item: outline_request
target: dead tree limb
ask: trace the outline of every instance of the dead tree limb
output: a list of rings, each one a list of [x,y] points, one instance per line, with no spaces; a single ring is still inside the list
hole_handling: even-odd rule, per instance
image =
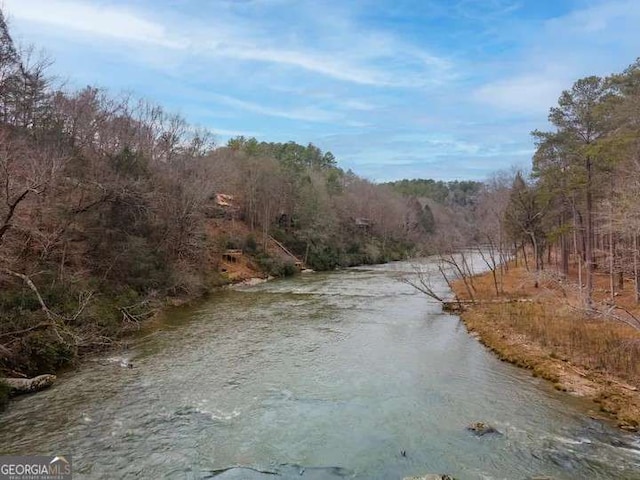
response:
[[[12,276],[16,277],[22,280],[32,291],[35,294],[43,312],[52,324],[54,321],[54,316],[50,309],[48,308],[41,295],[39,291],[29,276],[9,269],[5,267],[0,267],[0,271]]]

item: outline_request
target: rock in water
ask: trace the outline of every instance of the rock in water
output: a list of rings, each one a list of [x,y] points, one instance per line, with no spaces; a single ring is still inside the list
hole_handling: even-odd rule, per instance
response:
[[[406,477],[402,480],[456,480],[452,477],[446,474],[425,474],[427,475],[419,476]]]
[[[490,425],[483,422],[475,422],[467,427],[467,430],[471,431],[477,436],[482,436],[490,434],[502,435],[499,431]]]
[[[42,390],[51,386],[56,379],[56,376],[51,374],[45,374],[30,379],[14,378],[6,378],[2,380],[11,388],[13,394],[28,393],[36,392]]]

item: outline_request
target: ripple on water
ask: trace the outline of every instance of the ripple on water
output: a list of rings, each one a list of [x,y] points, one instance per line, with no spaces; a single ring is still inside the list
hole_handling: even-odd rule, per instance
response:
[[[557,479],[639,479],[640,443],[636,436],[623,434],[585,417],[586,406],[558,393],[528,373],[498,361],[473,339],[456,317],[441,314],[440,308],[395,279],[399,272],[411,272],[407,263],[325,274],[316,274],[220,293],[201,304],[174,310],[159,328],[113,362],[90,362],[73,374],[61,375],[59,383],[48,391],[13,402],[0,419],[0,452],[16,453],[63,451],[73,453],[79,478],[262,478],[251,468],[277,469],[281,478],[344,478],[383,480],[441,470],[462,479],[525,479],[537,474]],[[476,438],[465,427],[474,421],[486,421],[502,432],[502,436]],[[118,367],[121,358],[136,364],[134,369]]]

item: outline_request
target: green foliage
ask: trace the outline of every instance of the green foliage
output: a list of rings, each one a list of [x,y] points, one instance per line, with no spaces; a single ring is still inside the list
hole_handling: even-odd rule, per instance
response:
[[[171,277],[170,266],[163,257],[162,253],[153,248],[143,237],[129,237],[119,256],[115,258],[108,273],[108,277],[116,281],[121,282],[139,293],[146,293],[152,290],[158,290],[170,285]]]
[[[243,245],[243,243],[241,239],[237,237],[226,237],[225,248],[226,249],[234,250],[235,249],[242,249]]]
[[[292,141],[284,143],[264,142],[259,142],[254,138],[247,138],[240,136],[229,140],[227,146],[231,149],[237,151],[242,151],[252,156],[257,156],[272,157],[279,161],[282,166],[288,170],[299,174],[303,172],[306,167],[310,168],[327,169],[336,168],[337,163],[334,155],[330,152],[324,152],[310,142],[306,147]]]
[[[16,364],[19,365],[20,371],[30,376],[35,376],[41,374],[54,372],[63,366],[71,362],[76,356],[76,351],[65,342],[61,341],[59,337],[49,330],[31,332],[27,335],[21,338],[16,353]]]
[[[407,202],[408,213],[411,215],[407,217],[407,226],[412,229],[425,233],[434,233],[436,226],[432,210],[426,202],[424,205],[415,197],[411,197]]]
[[[405,196],[412,197],[424,197],[432,199],[441,204],[450,205],[467,206],[473,204],[483,185],[481,182],[473,181],[451,181],[447,182],[430,179],[405,179],[397,181],[386,183],[396,191]]]
[[[252,254],[256,253],[258,246],[255,235],[253,233],[249,233],[251,234],[248,234],[245,240],[244,249],[245,249],[247,253]]]
[[[336,195],[342,193],[343,189],[342,183],[343,173],[340,169],[331,169],[327,176],[327,190],[330,195]]]
[[[5,328],[10,328],[10,323],[14,326],[18,325],[22,328],[28,324],[31,319],[38,320],[42,313],[42,307],[33,291],[20,283],[5,289],[0,290],[0,311],[4,314],[6,319],[12,318],[10,322],[0,325],[0,332]],[[53,283],[46,274],[40,276],[39,281],[42,285],[39,290],[44,302],[57,314],[64,315],[74,311],[77,307],[77,290],[74,285],[65,284],[61,282]]]
[[[0,412],[5,408],[9,400],[10,391],[11,391],[10,387],[4,382],[0,378]]]
[[[142,155],[133,151],[129,147],[125,147],[124,149],[112,158],[112,164],[115,171],[120,175],[133,179],[138,179],[144,176],[148,175],[148,162],[144,159]]]
[[[8,312],[17,313],[37,311],[41,307],[35,295],[29,290],[15,286],[11,286],[14,288],[6,288],[0,289],[0,311],[8,313]]]
[[[420,224],[424,231],[428,233],[432,233],[435,231],[436,225],[435,219],[431,209],[426,203],[420,212],[419,219]]]
[[[341,253],[335,246],[327,245],[314,245],[310,247],[307,262],[312,269],[320,271],[333,270],[341,265]]]
[[[273,277],[287,277],[292,276],[298,271],[292,261],[286,261],[276,257],[272,257],[266,254],[262,253],[256,256],[257,263],[264,272]]]

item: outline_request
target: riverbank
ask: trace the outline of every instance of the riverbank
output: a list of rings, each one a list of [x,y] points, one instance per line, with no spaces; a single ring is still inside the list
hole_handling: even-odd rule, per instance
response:
[[[3,378],[31,378],[41,374],[53,374],[73,368],[88,358],[126,347],[129,339],[142,331],[153,331],[157,322],[173,308],[186,306],[194,302],[200,301],[220,290],[227,288],[253,286],[273,279],[294,275],[299,271],[295,268],[282,268],[284,261],[270,251],[271,255],[245,254],[242,259],[231,262],[223,259],[214,271],[213,267],[207,274],[207,283],[205,287],[194,292],[183,292],[179,295],[167,295],[150,299],[136,304],[141,310],[135,313],[129,311],[133,307],[118,308],[117,300],[104,294],[95,296],[87,311],[97,310],[104,321],[106,310],[112,310],[123,316],[111,322],[104,322],[106,326],[99,336],[101,344],[82,349],[64,344],[59,349],[56,341],[61,339],[53,336],[59,332],[49,332],[46,328],[48,324],[39,324],[34,328],[28,328],[23,331],[25,336],[21,338],[17,337],[14,343],[27,343],[35,336],[35,347],[26,349],[22,357],[26,362],[14,361],[8,356],[0,356],[0,413],[4,409],[13,393]],[[301,273],[307,273],[315,270],[305,269]],[[75,325],[64,325],[70,330]],[[19,365],[28,365],[21,369]]]
[[[521,267],[510,267],[502,277],[503,293],[496,295],[494,280],[490,272],[472,278],[477,303],[466,306],[460,316],[470,332],[501,359],[532,371],[533,375],[551,381],[556,389],[590,399],[597,405],[592,416],[613,416],[620,428],[636,432],[640,426],[640,332],[618,321],[590,315],[580,309],[578,286],[570,281],[564,281],[550,273],[540,274],[537,289],[535,274]],[[616,294],[616,303],[637,315],[638,306],[634,304],[631,284]],[[608,277],[596,275],[595,302],[604,302],[607,295]],[[458,280],[452,286],[458,299],[470,300],[463,281]],[[520,302],[508,302],[507,299],[528,299]]]
[[[123,319],[123,323],[119,330],[112,333],[109,337],[105,337],[105,343],[101,347],[82,351],[69,351],[69,356],[61,358],[56,356],[58,363],[52,366],[46,374],[53,374],[74,367],[87,358],[113,350],[126,347],[127,340],[144,329],[154,330],[154,324],[173,308],[185,306],[203,299],[219,290],[235,286],[255,285],[276,278],[252,266],[246,267],[223,275],[219,275],[210,281],[206,290],[193,295],[167,296],[162,299],[155,299],[146,303],[145,307],[149,313],[136,318]],[[9,383],[16,380],[25,380],[38,374],[32,372],[28,375],[14,369],[7,370],[0,362],[0,413],[8,404],[11,397],[22,392],[16,393]],[[34,356],[50,355],[50,351],[41,352],[33,351]]]

